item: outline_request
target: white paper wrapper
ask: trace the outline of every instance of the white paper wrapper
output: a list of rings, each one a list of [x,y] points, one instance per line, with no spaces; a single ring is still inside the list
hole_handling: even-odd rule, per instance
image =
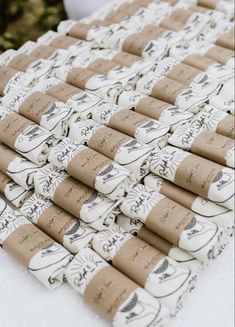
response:
[[[118,207],[119,202],[111,200],[91,189],[89,187],[85,187],[85,192],[84,191],[84,184],[77,181],[64,172],[50,164],[40,169],[35,175],[34,179],[36,192],[51,200],[56,204],[76,217],[82,219],[88,226],[98,230],[102,230],[108,228],[113,225],[116,216],[120,211]],[[68,177],[69,179],[69,185],[66,185],[64,189],[57,195],[56,190]],[[86,191],[88,196],[83,195]],[[82,205],[80,205],[81,199],[82,201]],[[81,187],[83,191],[80,191]]]
[[[235,115],[234,94],[234,79],[233,77],[232,83],[228,83],[228,85],[231,87],[225,87],[225,84],[222,88],[219,93],[210,99],[209,104],[218,109],[226,112],[230,114]]]
[[[156,326],[161,326],[167,319],[169,314],[167,308],[163,306],[154,298],[144,290],[136,285],[136,288],[121,305],[117,308],[117,312],[112,320],[112,326],[117,327],[129,326],[134,327],[140,327],[147,326],[151,327]],[[84,296],[84,295],[89,284],[96,275],[104,269],[110,266],[100,256],[90,249],[83,249],[80,253],[76,255],[72,262],[68,266],[66,270],[66,278],[68,282],[80,296]],[[119,289],[119,284],[113,280],[110,286]],[[110,271],[111,276],[118,272],[113,267]],[[103,316],[108,313],[104,310],[96,312]],[[125,277],[125,283],[129,283],[127,277]],[[120,272],[120,278],[124,279],[124,277]],[[99,289],[94,289],[95,294]],[[105,292],[104,296],[109,294]]]
[[[59,244],[55,242],[42,232],[22,215],[18,212],[11,209],[4,201],[0,199],[0,222],[2,227],[0,233],[0,244],[5,248],[7,242],[12,243],[7,245],[7,249],[11,248],[11,254],[20,261],[24,261],[27,254],[22,250],[26,247],[28,251],[37,248],[36,254],[30,259],[27,267],[28,271],[32,274],[45,286],[50,289],[54,289],[62,284],[64,275],[65,268],[72,259],[72,255],[64,248]],[[27,237],[27,234],[30,239],[26,245],[25,240],[20,242],[19,237],[23,236]],[[18,237],[13,238],[13,234],[17,234]],[[44,241],[44,245],[40,244],[41,240]],[[30,227],[31,235],[28,231]],[[32,238],[32,232],[34,235]],[[11,238],[10,242],[8,238]]]
[[[226,14],[227,16],[232,18],[234,15],[234,6],[233,2],[224,0],[220,0],[214,1],[210,3],[206,1],[188,0],[186,1],[190,3],[191,4],[197,4],[206,8],[220,11],[221,12]]]
[[[78,253],[80,250],[89,245],[96,231],[88,226],[83,222],[75,218],[71,215],[66,212],[55,205],[49,200],[42,196],[36,193],[34,193],[31,197],[26,200],[20,210],[23,215],[33,223],[58,242],[62,244],[66,249],[72,253]]]

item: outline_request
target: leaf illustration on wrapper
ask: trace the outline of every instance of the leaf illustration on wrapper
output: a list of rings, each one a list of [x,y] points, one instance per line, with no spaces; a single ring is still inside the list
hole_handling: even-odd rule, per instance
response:
[[[138,301],[138,297],[136,293],[134,293],[133,297],[131,299],[120,311],[124,313],[124,312],[128,312],[130,311],[137,305]]]

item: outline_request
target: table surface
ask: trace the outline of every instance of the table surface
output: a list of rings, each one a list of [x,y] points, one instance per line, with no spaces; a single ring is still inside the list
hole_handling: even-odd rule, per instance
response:
[[[23,268],[16,263],[7,253],[0,249],[0,325],[4,327],[63,327],[67,326],[86,327],[104,327],[108,325],[89,309],[80,297],[66,284],[59,288],[53,291],[49,291],[39,284],[39,282]],[[205,271],[200,274],[195,290],[185,299],[184,307],[173,320],[171,320],[167,326],[172,327],[206,327],[210,326],[217,327],[234,327],[233,317],[234,297],[233,291],[234,287],[234,240],[232,239],[223,254],[214,261]]]

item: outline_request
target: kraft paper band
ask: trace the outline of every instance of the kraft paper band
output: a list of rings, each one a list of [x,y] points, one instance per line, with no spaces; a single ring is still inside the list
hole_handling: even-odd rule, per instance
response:
[[[107,74],[113,69],[117,67],[118,65],[117,63],[112,61],[100,58],[95,60],[90,64],[89,63],[88,69],[92,70],[100,74],[106,75]]]
[[[216,131],[219,134],[229,137],[233,139],[235,138],[235,117],[232,115],[227,115],[218,125]]]
[[[36,56],[34,57],[40,58],[47,59],[52,56],[55,52],[56,51],[55,48],[45,45],[40,45],[36,47],[31,53],[31,55]]]
[[[185,228],[193,218],[194,214],[190,211],[179,204],[167,198],[164,198],[158,202],[152,209],[148,215],[145,224],[148,228],[173,244],[178,245],[180,238],[181,234]]]
[[[72,37],[68,36],[63,36],[63,35],[55,38],[51,41],[49,45],[54,47],[57,48],[67,49],[71,46],[75,44],[78,40]]]
[[[166,29],[167,29],[178,32],[179,31],[183,29],[185,25],[181,22],[170,18],[167,18],[162,21],[161,20],[160,26]]]
[[[136,4],[136,5],[145,7],[146,5],[146,7],[153,2],[150,0],[134,0],[134,4]]]
[[[29,224],[25,224],[19,227],[7,237],[7,238],[3,243],[3,248],[13,257],[25,267],[28,268],[31,260],[36,254],[42,250],[46,250],[46,248],[51,246],[54,243],[52,239],[35,226],[30,223]]]
[[[64,83],[62,82],[57,85],[54,86],[47,90],[47,94],[61,101],[66,103],[70,98],[82,92],[82,90],[67,83]]]
[[[166,77],[164,78],[163,78],[155,84],[152,90],[151,95],[151,96],[163,101],[173,104],[175,104],[177,96],[183,92],[186,88],[187,87],[183,84],[174,80],[173,80]]]
[[[215,178],[217,178],[219,174],[223,168],[223,166],[208,160],[195,155],[190,155],[184,159],[181,163],[177,169],[174,180],[174,183],[181,187],[186,189],[203,197],[207,199],[208,195],[209,188]]]
[[[164,28],[159,26],[156,26],[151,24],[146,26],[145,26],[143,30],[141,32],[142,35],[149,38],[149,40],[158,38],[164,33],[168,31]]]
[[[130,68],[133,65],[142,58],[139,58],[141,57],[125,52],[121,51],[111,59],[119,64]]]
[[[26,71],[30,65],[32,63],[36,61],[37,59],[37,58],[31,55],[20,54],[16,56],[9,62],[8,66],[15,69],[22,71]]]
[[[171,244],[148,229],[143,225],[139,231],[138,233],[138,237],[152,246],[156,249],[165,254],[167,256],[172,248],[172,244]]]
[[[125,13],[131,16],[133,16],[141,7],[139,5],[132,3],[123,3],[125,4],[120,5],[117,10]]]
[[[128,15],[126,13],[118,11],[112,11],[105,17],[105,21],[108,21],[112,23],[118,23],[125,19]]]
[[[163,254],[151,246],[147,243],[137,237],[133,237],[127,241],[119,250],[115,256],[113,260],[113,264],[115,268],[116,268],[123,273],[128,277],[133,280],[139,285],[144,288],[147,279],[149,275],[154,269],[159,261],[160,261],[164,258]]]
[[[0,95],[3,96],[4,96],[4,93],[3,93],[6,86],[11,79],[17,72],[17,70],[15,70],[9,67],[0,65],[0,74],[1,78],[0,79]]]
[[[207,14],[209,10],[209,8],[201,7],[203,6],[194,5],[189,7],[191,8],[190,9],[198,13],[202,13],[205,14],[205,13]]]
[[[32,125],[32,122],[26,118],[22,116],[15,113],[9,113],[4,119],[0,120],[0,141],[12,148],[14,148],[14,145],[17,138],[22,132],[26,127]]]
[[[0,193],[4,194],[6,185],[11,181],[11,179],[0,171]]]
[[[234,34],[227,32],[229,33],[225,33],[219,37],[216,41],[216,45],[226,48],[227,48],[233,51],[235,49],[235,45]]]
[[[82,68],[73,68],[71,72],[68,74],[67,78],[67,82],[83,90],[86,88],[86,85],[90,78],[91,78],[96,75],[97,75],[97,73],[91,70]]]
[[[56,188],[53,199],[53,202],[76,217],[80,219],[80,213],[82,206],[87,199],[92,195],[93,191],[93,190],[83,184],[78,182],[74,179],[70,177],[68,177]]]
[[[138,103],[135,110],[137,112],[152,118],[155,119],[159,120],[160,117],[163,111],[170,107],[170,104],[160,100],[154,98],[149,96],[145,96],[147,97],[143,97]]]
[[[205,71],[211,66],[215,64],[216,62],[216,61],[212,59],[205,56],[202,56],[198,54],[194,54],[186,57],[183,61],[184,64],[190,65],[198,69]]]
[[[225,157],[228,151],[234,144],[234,140],[231,139],[219,134],[209,131],[204,131],[198,135],[194,141],[191,146],[191,151],[196,154],[203,157],[226,166],[226,162]]]
[[[191,16],[193,13],[193,11],[189,9],[177,9],[173,11],[169,18],[173,20],[175,20],[185,24]]]
[[[53,103],[55,103],[56,99],[50,96],[39,91],[37,91],[27,97],[20,106],[19,109],[19,113],[25,117],[36,123],[40,125],[42,115],[51,107]]]
[[[218,1],[219,0],[198,0],[197,3],[200,6],[205,7],[211,9],[215,9],[217,5]]]
[[[16,157],[17,155],[18,154],[6,146],[2,144],[0,144],[0,171],[4,173],[5,174],[7,174],[7,170],[9,166],[9,165]]]
[[[167,77],[171,78],[178,81],[183,84],[188,85],[202,72],[196,68],[183,63],[179,63],[171,69],[167,75]]]
[[[114,160],[117,152],[121,146],[131,140],[132,140],[132,138],[112,129],[107,127],[103,127],[98,130],[93,134],[88,143],[88,146],[94,150],[100,153],[113,160]]]
[[[87,40],[87,37],[89,32],[93,27],[100,26],[105,26],[109,25],[107,22],[99,20],[94,20],[88,24],[84,23],[77,23],[74,25],[73,25],[68,34],[72,36],[73,37],[84,40]]]
[[[206,56],[215,60],[222,64],[226,64],[228,60],[234,56],[234,51],[218,46],[215,45],[206,52],[205,55]]]
[[[152,35],[150,35],[146,33],[140,32],[142,33],[135,33],[130,35],[124,42],[122,48],[123,51],[129,52],[133,54],[138,56],[142,56],[142,53],[148,42],[152,40]]]
[[[112,163],[112,161],[101,154],[91,149],[87,148],[82,151],[78,154],[70,161],[68,166],[67,168],[67,172],[72,176],[92,188],[94,188],[96,178],[104,167]]]
[[[68,230],[70,226],[74,223],[74,217],[72,216],[68,213],[57,206],[56,205],[52,205],[44,211],[40,216],[37,223],[37,226],[53,238],[53,239],[61,244],[63,244],[64,235]]]
[[[134,138],[136,131],[137,128],[142,125],[149,120],[148,118],[136,112],[134,112],[128,109],[124,109],[119,111],[114,114],[109,122],[108,126],[113,129],[121,132]]]
[[[124,275],[112,267],[109,266],[102,269],[94,276],[86,288],[84,295],[84,298],[87,304],[94,310],[103,318],[112,323],[114,317],[122,303],[124,303],[128,298],[138,287],[134,282],[129,279]]]

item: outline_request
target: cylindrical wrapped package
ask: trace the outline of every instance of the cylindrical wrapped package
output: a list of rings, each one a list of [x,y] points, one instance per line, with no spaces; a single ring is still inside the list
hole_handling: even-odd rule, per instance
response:
[[[178,107],[166,102],[154,98],[150,96],[147,96],[139,92],[135,91],[125,91],[120,94],[118,100],[118,104],[125,108],[133,109],[137,112],[144,115],[157,120],[167,125],[171,125],[170,126],[173,131],[177,126],[186,122],[190,120],[194,115],[190,112],[179,109]]]
[[[121,205],[121,211],[130,218],[137,218],[146,225],[146,227],[171,243],[190,253],[200,261],[207,262],[221,253],[225,245],[225,234],[222,228],[204,218],[204,217],[197,215],[176,202],[157,192],[151,190],[140,184],[137,184],[127,195],[124,199]]]
[[[172,313],[176,313],[179,308],[182,307],[182,300],[185,294],[189,293],[193,286],[195,278],[195,275],[186,267],[181,266],[158,250],[139,238],[125,232],[119,227],[119,226],[115,225],[109,230],[100,232],[93,236],[92,248],[102,257],[107,261],[112,263],[113,266],[135,282],[159,300],[159,302],[168,307]]]
[[[202,197],[210,200],[226,207],[229,209],[233,209],[234,205],[234,191],[233,187],[234,179],[234,173],[232,169],[213,162],[201,157],[171,146],[166,146],[164,149],[160,150],[154,155],[150,165],[151,172],[181,187]]]
[[[31,161],[36,164],[41,165],[46,162],[49,150],[52,145],[57,143],[57,140],[47,130],[40,126],[34,123],[28,119],[22,116],[17,113],[11,112],[5,109],[0,108],[0,141],[12,149],[18,152]]]
[[[111,266],[102,258],[92,250],[87,248],[80,251],[68,266],[65,273],[66,278],[68,282],[78,294],[84,298],[85,302],[103,318],[116,327],[125,327],[123,326],[137,327],[150,326],[148,327],[160,326],[165,323],[169,316],[169,312],[167,308],[160,304],[158,300],[154,298],[147,292],[127,277]]]
[[[163,148],[167,144],[168,134],[170,126],[160,122],[156,120],[151,119],[146,116],[133,111],[128,109],[124,109],[120,105],[111,104],[103,102],[98,104],[92,111],[92,119],[111,128],[130,136],[145,144],[148,144],[157,148]]]
[[[54,203],[74,216],[83,220],[88,226],[98,230],[102,230],[113,225],[116,215],[120,213],[120,211],[118,207],[119,203],[118,201],[113,201],[98,193],[89,187],[76,180],[63,171],[50,164],[40,169],[35,175],[34,179],[35,185],[35,191],[48,199],[51,199]]]
[[[107,78],[103,75],[95,72],[87,68],[74,68],[69,65],[61,67],[56,70],[56,77],[63,81],[65,81],[74,86],[98,96],[105,100],[115,103],[118,97],[122,90],[122,83],[112,79]]]
[[[0,193],[4,195],[7,200],[16,207],[20,207],[25,200],[31,195],[31,192],[25,189],[13,181],[11,178],[4,174],[0,171]]]
[[[72,259],[72,255],[63,247],[34,225],[20,213],[10,208],[4,201],[0,199],[0,223],[1,227],[0,232],[0,243],[4,250],[7,252],[18,261],[45,286],[50,289],[60,286],[63,282],[65,268]]]
[[[123,167],[99,153],[83,145],[80,145],[68,138],[64,138],[61,142],[56,145],[50,152],[48,161],[60,169],[66,170],[69,174],[71,176],[88,186],[103,194],[112,200],[116,200],[120,199],[129,191],[136,181],[132,173]]]
[[[225,136],[216,133],[212,131],[208,131],[203,128],[205,127],[198,128],[193,126],[189,123],[181,126],[177,128],[174,132],[169,138],[169,144],[177,147],[191,152],[205,158],[218,163],[222,165],[234,168],[235,166],[234,153],[235,147],[234,140]]]
[[[145,177],[144,182],[145,186],[151,189],[164,195],[178,203],[211,221],[224,228],[227,235],[233,234],[234,226],[234,221],[233,212],[226,208],[199,196],[184,189],[168,181],[153,174],[149,174],[149,175]]]
[[[201,6],[209,9],[216,10],[220,11],[224,13],[229,17],[233,17],[234,15],[234,5],[232,1],[214,0],[208,1],[210,0],[186,0],[189,1],[191,3],[193,3],[199,6]]]
[[[139,180],[149,172],[149,167],[152,156],[156,150],[148,145],[143,144],[128,136],[103,125],[92,120],[86,120],[82,121],[78,121],[70,122],[70,127],[69,136],[81,144],[85,144],[89,147],[121,165],[126,168],[134,174],[135,178]]]
[[[56,137],[59,138],[66,136],[68,132],[68,120],[73,113],[73,109],[62,102],[51,96],[39,91],[32,89],[20,89],[18,90],[14,89],[14,92],[10,92],[2,98],[2,103],[11,110],[18,113],[26,118],[27,118],[48,130],[52,134]]]
[[[202,270],[203,266],[201,262],[187,252],[170,243],[156,234],[149,230],[140,220],[127,217],[123,214],[120,214],[117,218],[117,223],[124,231],[136,236],[160,251],[167,256],[168,256],[174,260],[179,264],[185,267],[187,267],[194,272],[198,272]]]
[[[90,227],[89,227],[82,221],[77,219],[70,214],[54,204],[48,199],[36,193],[35,193],[25,201],[23,205],[20,209],[20,212],[28,219],[57,242],[63,245],[66,249],[72,253],[77,253],[83,248],[89,246],[90,243],[96,231]]]

